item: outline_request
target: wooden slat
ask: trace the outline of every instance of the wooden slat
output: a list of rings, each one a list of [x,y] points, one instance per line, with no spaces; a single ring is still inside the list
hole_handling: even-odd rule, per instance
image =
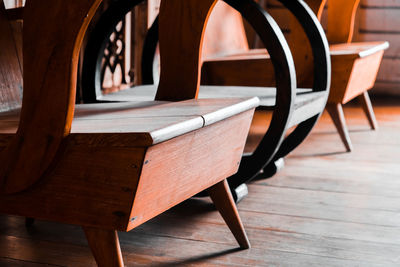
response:
[[[396,82],[396,83],[400,82],[400,68],[399,70],[400,62],[400,58],[393,58],[395,59],[388,58],[384,58],[382,62],[382,64],[378,74],[378,81],[383,82]]]
[[[400,12],[400,0],[384,0],[380,1],[374,0],[361,0],[361,7],[358,13],[358,18],[357,33],[354,40],[359,41],[386,40],[390,42],[390,48],[385,53],[380,70],[374,92],[381,94],[400,95],[399,88],[397,68],[398,64],[397,59],[399,58],[400,32],[395,25],[399,24],[398,20]]]
[[[157,102],[105,103],[107,104],[93,104],[77,105],[75,118],[72,124],[71,134],[74,141],[72,142],[83,144],[85,140],[92,145],[99,143],[111,145],[115,140],[122,146],[125,141],[126,146],[147,146],[165,141],[177,136],[184,134],[225,119],[258,106],[258,99],[253,97],[249,99],[231,99],[208,100],[204,99],[198,101],[190,100],[177,103]],[[0,125],[0,133],[6,134],[15,133],[17,129],[19,121],[19,116],[18,112],[10,112],[1,116]]]
[[[343,57],[347,56],[354,59],[366,57],[374,54],[380,51],[385,50],[389,47],[389,43],[387,42],[364,42],[360,43],[352,42],[353,43],[334,44],[330,46],[330,50],[331,56]]]
[[[276,88],[270,87],[234,86],[200,86],[199,99],[207,99],[214,98],[222,100],[223,99],[227,99],[227,101],[232,101],[232,98],[250,98],[257,96],[260,100],[260,106],[266,108],[275,106]],[[150,101],[155,98],[156,86],[138,86],[131,89],[123,90],[116,93],[106,95],[101,99],[104,101]],[[312,89],[301,89],[297,89],[299,93],[303,93],[308,92]],[[299,106],[302,101],[303,100],[299,100]]]
[[[359,30],[365,32],[378,32],[376,31],[385,32],[394,32],[399,33],[398,25],[400,24],[400,9],[396,8],[397,9],[390,9],[362,8],[359,12],[360,21],[359,22]]]
[[[171,140],[149,148],[146,153],[144,164],[130,217],[129,230],[137,226],[199,192],[236,173],[239,165],[244,147],[244,141],[248,133],[253,112],[252,110],[204,128],[203,130],[190,133],[177,140]],[[166,164],[165,158],[161,157],[162,153],[168,154],[168,164]],[[226,135],[226,131],[234,130],[235,134]]]
[[[379,8],[386,7],[400,7],[400,1],[398,0],[362,0],[361,3],[362,7],[381,7]]]

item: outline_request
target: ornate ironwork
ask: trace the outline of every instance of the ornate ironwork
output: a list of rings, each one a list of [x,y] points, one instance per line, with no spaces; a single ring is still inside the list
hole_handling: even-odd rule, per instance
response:
[[[102,86],[103,91],[110,90],[114,90],[124,84],[128,84],[125,76],[126,72],[125,63],[125,58],[126,46],[125,33],[126,21],[122,20],[116,27],[114,31],[111,35],[108,43],[104,51],[104,56],[102,62],[101,71],[101,75],[102,85],[104,85],[111,82],[112,86],[110,88]],[[115,84],[116,78],[120,81],[120,84]],[[106,76],[108,69],[110,73],[110,77]],[[118,66],[119,68],[120,71],[118,71]]]

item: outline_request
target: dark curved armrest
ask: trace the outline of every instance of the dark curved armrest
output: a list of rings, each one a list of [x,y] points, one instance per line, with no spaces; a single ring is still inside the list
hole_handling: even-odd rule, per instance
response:
[[[302,26],[306,34],[311,45],[314,61],[314,76],[313,91],[325,91],[329,92],[331,80],[331,64],[328,41],[321,25],[317,17],[308,5],[302,0],[279,0],[297,19]]]

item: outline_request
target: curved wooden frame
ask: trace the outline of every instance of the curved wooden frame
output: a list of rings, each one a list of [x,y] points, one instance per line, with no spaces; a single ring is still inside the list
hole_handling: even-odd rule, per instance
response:
[[[255,2],[251,0],[247,1],[235,0],[226,0],[226,2],[242,14],[242,15],[256,31],[264,45],[270,53],[272,63],[274,67],[276,78],[276,87],[277,89],[275,109],[278,112],[273,113],[269,128],[254,152],[248,157],[243,157],[239,170],[235,175],[229,178],[229,183],[232,188],[236,188],[241,184],[254,178],[273,158],[284,139],[284,134],[288,129],[290,119],[293,113],[295,100],[296,80],[293,58],[287,43],[279,27],[271,16]]]
[[[328,7],[328,29],[327,36],[330,44],[341,43],[350,43],[353,37],[355,21],[357,9],[360,3],[360,0],[335,0],[335,4],[330,4]],[[325,3],[321,3],[321,5],[325,5]],[[349,4],[350,1],[353,4]]]
[[[331,63],[328,40],[325,36],[324,31],[318,20],[318,19],[322,14],[323,8],[322,6],[318,7],[315,2],[320,1],[326,3],[326,0],[315,0],[310,7],[302,1],[291,1],[285,0],[281,2],[296,16],[298,21],[303,27],[311,45],[314,63],[314,74],[313,91],[326,91],[326,102],[328,99],[331,82]],[[321,113],[299,124],[296,128],[284,141],[275,156],[274,161],[287,155],[303,142],[315,125],[322,114],[323,110],[322,109]],[[317,17],[313,12],[313,10],[318,10]]]
[[[44,0],[28,0],[25,9],[24,22],[24,85],[23,102],[19,128],[16,136],[1,154],[2,166],[0,170],[0,191],[7,193],[15,193],[26,189],[37,181],[50,165],[58,150],[65,136],[69,134],[74,113],[77,68],[78,62],[78,55],[85,32],[89,23],[102,0],[54,0],[50,1]],[[39,42],[32,40],[37,40],[37,32],[43,33]],[[64,20],[58,20],[61,16]],[[58,38],[56,43],[54,37]]]

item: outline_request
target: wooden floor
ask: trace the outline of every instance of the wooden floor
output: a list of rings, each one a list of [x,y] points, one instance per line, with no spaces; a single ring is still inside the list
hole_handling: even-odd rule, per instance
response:
[[[345,107],[354,148],[353,153],[344,153],[344,148],[329,118],[324,114],[316,129],[303,145],[286,160],[286,167],[273,178],[252,183],[249,187],[250,195],[239,204],[240,212],[253,247],[249,250],[239,251],[234,239],[220,217],[208,200],[190,200],[134,230],[120,235],[126,266],[275,266],[400,266],[400,104],[374,105],[380,127],[378,132],[371,132],[360,108]],[[94,262],[83,234],[79,227],[39,221],[31,228],[25,228],[23,218],[8,216],[0,216],[0,266],[93,266]]]

